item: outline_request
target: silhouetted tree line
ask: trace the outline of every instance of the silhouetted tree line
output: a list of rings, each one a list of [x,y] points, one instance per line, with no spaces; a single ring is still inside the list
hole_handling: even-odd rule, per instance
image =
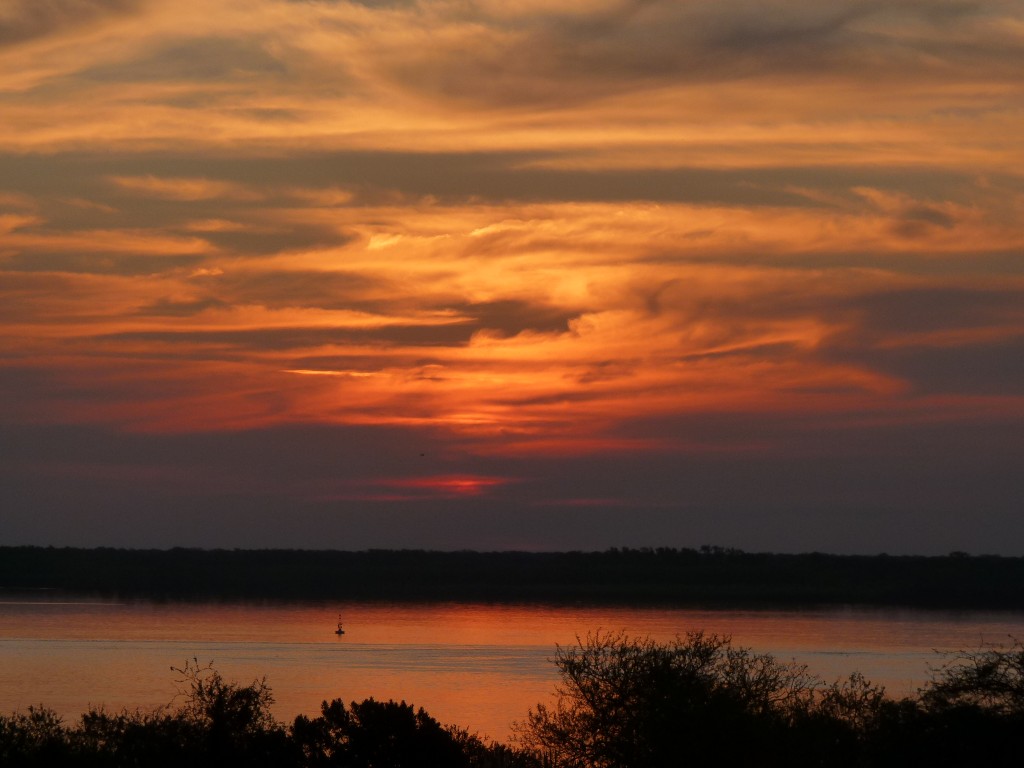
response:
[[[746,553],[717,547],[694,549],[613,549],[603,552],[487,552],[268,550],[150,550],[1,547],[0,552],[0,589],[55,589],[70,592],[162,599],[451,600],[677,604],[703,605],[858,604],[1024,609],[1024,558],[952,554],[940,557]]]
[[[555,661],[561,676],[553,705],[540,704],[516,725],[513,745],[487,743],[463,730],[445,726],[404,702],[324,702],[318,717],[300,716],[287,728],[271,716],[272,694],[263,679],[246,686],[226,682],[212,667],[188,664],[180,670],[184,701],[175,709],[113,713],[92,709],[73,727],[44,707],[0,717],[0,766],[300,766],[362,768],[672,768],[693,764],[732,766],[957,766],[1020,763],[1020,736],[1024,731],[1024,646],[1015,640],[1010,647],[989,646],[949,657],[915,698],[892,699],[858,674],[826,686],[803,667],[732,645],[728,638],[696,632],[667,644],[615,634],[596,634],[558,651]]]

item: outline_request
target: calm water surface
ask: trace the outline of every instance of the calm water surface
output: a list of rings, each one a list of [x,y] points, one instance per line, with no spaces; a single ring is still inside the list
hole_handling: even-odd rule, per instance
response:
[[[435,604],[426,605],[384,604],[177,604],[86,602],[55,598],[5,598],[0,593],[0,711],[8,712],[43,703],[71,719],[93,704],[115,710],[171,704],[178,690],[172,668],[196,657],[202,665],[210,661],[227,679],[247,683],[264,675],[276,698],[276,716],[287,721],[299,713],[317,714],[321,700],[403,699],[427,710],[433,717],[503,741],[508,737],[510,721],[523,718],[530,707],[549,698],[558,675],[550,660],[557,644],[568,645],[593,630],[620,631],[665,640],[696,629],[732,635],[734,643],[805,664],[828,681],[858,670],[896,696],[911,693],[927,679],[928,665],[942,661],[933,651],[975,647],[982,642],[1006,642],[1009,635],[1024,637],[1022,614],[901,610],[832,609],[816,611],[754,611]],[[339,611],[345,618],[347,634],[338,638],[333,632]]]

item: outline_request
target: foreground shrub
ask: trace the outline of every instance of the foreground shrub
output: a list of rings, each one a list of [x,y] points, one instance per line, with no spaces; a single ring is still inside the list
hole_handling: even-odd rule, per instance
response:
[[[107,712],[101,708],[86,712],[77,726],[69,728],[53,710],[32,707],[26,712],[0,717],[0,766],[15,768],[77,766],[103,768],[233,768],[307,768],[536,768],[536,761],[509,746],[487,743],[463,730],[444,727],[421,708],[417,710],[404,702],[379,702],[371,698],[347,707],[340,699],[323,703],[319,718],[298,717],[289,729],[277,721],[269,710],[274,700],[264,678],[245,685],[227,681],[210,665],[201,667],[195,659],[176,669],[180,688],[177,706],[148,711]]]
[[[816,682],[801,665],[779,663],[771,657],[732,647],[727,638],[695,632],[664,646],[649,639],[633,639],[621,634],[595,634],[569,648],[558,648],[555,663],[561,675],[555,706],[538,705],[516,729],[518,743],[557,766],[608,768],[621,766],[676,767],[692,762],[762,763],[767,749],[784,737],[789,724],[812,705]]]
[[[947,662],[933,671],[938,675],[923,691],[923,703],[932,711],[945,711],[966,707],[977,708],[989,714],[1015,718],[1024,717],[1024,644],[1013,638],[1010,646],[984,645],[978,649],[946,654]]]
[[[468,758],[454,736],[421,708],[417,710],[404,702],[378,702],[370,698],[360,703],[353,702],[348,710],[340,699],[322,703],[321,716],[312,719],[299,715],[292,727],[292,737],[303,753],[303,764],[317,768],[341,766],[348,768],[415,768],[431,766],[458,768],[469,768]]]
[[[68,735],[61,718],[53,711],[44,707],[29,707],[26,713],[14,713],[9,716],[0,715],[0,766],[44,766],[59,765],[69,759],[71,749]]]
[[[801,666],[732,646],[729,638],[695,632],[665,644],[618,634],[596,634],[558,651],[554,661],[561,675],[553,705],[538,704],[516,728],[517,743],[554,768],[664,768],[698,764],[725,766],[838,766],[863,767],[920,765],[959,766],[1000,762],[1019,751],[1020,734],[1024,732],[1024,710],[1021,684],[1024,656],[1021,646],[960,653],[957,660],[936,671],[936,677],[917,699],[894,700],[859,674],[826,686]]]

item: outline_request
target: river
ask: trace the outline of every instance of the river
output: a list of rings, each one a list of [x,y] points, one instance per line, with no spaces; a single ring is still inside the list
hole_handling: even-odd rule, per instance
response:
[[[531,705],[549,701],[558,675],[550,660],[557,648],[597,630],[668,640],[695,629],[732,636],[734,644],[804,664],[827,681],[858,671],[896,696],[913,693],[943,659],[935,652],[977,647],[981,643],[1007,643],[1010,636],[1024,638],[1024,615],[1017,613],[841,608],[814,610],[713,610],[441,603],[435,604],[217,604],[89,601],[44,594],[0,598],[0,713],[44,703],[70,720],[94,704],[111,710],[172,704],[179,689],[173,669],[195,658],[202,666],[210,662],[227,678],[244,684],[265,676],[275,698],[274,713],[285,722],[300,713],[317,714],[321,700],[396,699],[424,707],[434,718],[498,740],[508,739],[511,721],[524,718]],[[333,634],[339,612],[345,620],[346,635]]]

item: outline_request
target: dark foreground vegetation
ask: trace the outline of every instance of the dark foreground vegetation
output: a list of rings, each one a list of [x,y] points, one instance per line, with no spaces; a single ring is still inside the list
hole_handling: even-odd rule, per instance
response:
[[[733,646],[726,638],[694,632],[669,644],[600,633],[556,653],[561,679],[553,705],[538,705],[517,728],[514,746],[488,743],[458,728],[444,727],[424,712],[401,702],[324,702],[317,718],[299,717],[287,727],[269,713],[273,698],[264,680],[243,686],[224,681],[213,668],[189,664],[179,670],[184,688],[180,705],[153,712],[88,712],[72,727],[44,707],[0,718],[0,766],[335,766],[353,768],[674,768],[691,764],[729,766],[954,766],[1019,764],[1020,735],[1024,732],[1024,646],[986,647],[947,659],[917,697],[895,700],[857,674],[828,686],[808,675],[806,668]]]
[[[603,552],[530,553],[498,552],[239,550],[149,550],[0,547],[0,590],[53,589],[69,592],[161,599],[422,600],[647,603],[706,605],[744,604],[749,605],[871,604],[930,607],[1024,609],[1024,558],[952,554],[942,557],[748,553],[715,547],[696,549],[614,549]]]

